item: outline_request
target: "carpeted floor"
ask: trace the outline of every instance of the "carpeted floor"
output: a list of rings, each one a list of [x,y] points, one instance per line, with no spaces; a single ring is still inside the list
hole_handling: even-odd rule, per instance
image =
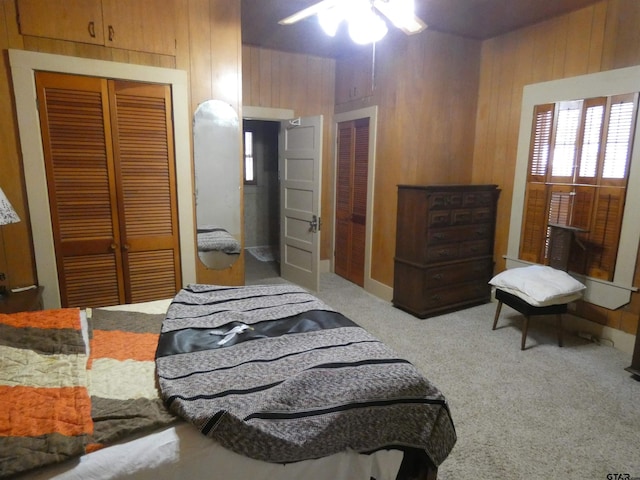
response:
[[[624,370],[631,362],[630,356],[611,347],[593,344],[575,336],[565,335],[565,346],[559,349],[552,323],[541,319],[530,322],[527,351],[520,351],[521,316],[505,305],[496,332],[491,329],[496,304],[488,304],[457,312],[423,320],[417,319],[334,274],[322,274],[319,297],[370,331],[415,364],[447,396],[459,439],[451,454],[439,469],[438,480],[549,479],[578,480],[615,478],[607,474],[621,473],[629,476],[616,478],[640,478],[640,383]],[[260,279],[261,283],[282,282],[280,278]]]

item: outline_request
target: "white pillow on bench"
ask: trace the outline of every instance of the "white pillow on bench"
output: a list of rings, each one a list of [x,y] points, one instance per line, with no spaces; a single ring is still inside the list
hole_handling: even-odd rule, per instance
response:
[[[502,272],[493,277],[488,284],[519,297],[534,306],[543,306],[567,303],[581,298],[586,286],[563,271],[548,266],[538,265],[509,269]]]

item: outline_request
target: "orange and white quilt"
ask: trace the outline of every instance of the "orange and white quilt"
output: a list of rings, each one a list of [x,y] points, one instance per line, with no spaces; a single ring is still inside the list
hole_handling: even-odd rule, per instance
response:
[[[155,370],[154,357],[163,316],[124,312],[93,310],[93,318],[84,319],[86,311],[78,309],[57,309],[6,315],[0,313],[0,477],[9,476],[49,464],[63,461],[109,445],[129,435],[173,422],[174,417],[166,412],[155,386]]]

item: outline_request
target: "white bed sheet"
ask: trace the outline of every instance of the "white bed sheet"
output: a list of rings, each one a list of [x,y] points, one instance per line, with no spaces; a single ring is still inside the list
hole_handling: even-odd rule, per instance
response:
[[[243,457],[224,448],[211,439],[203,435],[190,424],[180,423],[174,426],[131,441],[109,447],[81,457],[77,460],[60,464],[23,477],[35,480],[53,479],[58,480],[114,480],[118,479],[155,480],[185,479],[264,480],[284,479],[329,480],[369,480],[373,477],[378,480],[394,480],[402,459],[402,451],[380,451],[370,455],[361,455],[355,452],[344,452],[319,459],[286,464],[273,464]]]
[[[174,426],[82,456],[76,459],[29,473],[19,478],[34,480],[113,480],[120,479],[153,480],[186,479],[193,480],[208,479],[241,480],[371,480],[395,480],[404,454],[397,450],[382,450],[369,455],[362,455],[353,451],[343,452],[318,459],[286,464],[274,464],[245,457],[226,449],[202,434],[190,424],[181,422]],[[136,304],[105,307],[109,309],[135,311],[149,313],[165,313],[171,301],[167,299]]]

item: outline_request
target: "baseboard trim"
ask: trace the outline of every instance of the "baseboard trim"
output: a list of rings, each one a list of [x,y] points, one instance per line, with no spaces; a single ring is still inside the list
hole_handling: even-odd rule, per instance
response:
[[[393,288],[371,278],[365,279],[364,290],[382,299],[387,301],[391,301],[393,297]]]
[[[320,274],[321,273],[326,273],[331,272],[331,264],[330,260],[320,260],[319,267]]]
[[[617,329],[602,325],[592,321],[569,314],[563,315],[563,324],[566,331],[576,334],[586,334],[591,336],[596,340],[604,345],[609,345],[625,353],[633,355],[635,344],[635,336]]]

